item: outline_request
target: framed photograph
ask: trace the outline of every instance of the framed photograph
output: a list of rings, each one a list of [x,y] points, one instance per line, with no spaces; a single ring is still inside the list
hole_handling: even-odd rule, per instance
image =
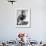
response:
[[[17,10],[16,15],[16,27],[23,28],[27,27],[31,27],[31,9],[26,9],[28,8],[24,9],[17,9],[16,12]]]

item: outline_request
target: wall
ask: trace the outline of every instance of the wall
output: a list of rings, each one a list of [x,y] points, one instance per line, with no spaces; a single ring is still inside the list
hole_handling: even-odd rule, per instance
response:
[[[31,38],[34,40],[40,41],[41,40],[46,40],[46,35],[45,37],[46,33],[46,20],[45,22],[46,18],[46,5],[45,7],[46,3],[45,4],[46,1],[44,0],[17,0],[16,4],[15,2],[13,6],[11,3],[7,2],[7,0],[0,0],[0,40],[12,40],[10,39],[14,40],[17,36],[18,32],[25,32],[31,35]],[[15,13],[17,8],[31,8],[31,28],[16,28],[16,13]]]

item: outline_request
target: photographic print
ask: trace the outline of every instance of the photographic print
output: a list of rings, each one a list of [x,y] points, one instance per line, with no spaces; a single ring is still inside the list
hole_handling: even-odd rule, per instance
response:
[[[30,17],[31,19],[30,9],[19,9],[17,10],[16,21],[16,27],[30,27],[30,21],[31,23]]]

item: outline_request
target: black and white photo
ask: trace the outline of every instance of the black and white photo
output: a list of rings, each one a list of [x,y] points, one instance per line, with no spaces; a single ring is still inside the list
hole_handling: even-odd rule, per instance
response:
[[[31,17],[30,10],[28,9],[19,9],[17,10],[16,21],[16,26],[19,27],[29,27],[30,25],[30,15]]]

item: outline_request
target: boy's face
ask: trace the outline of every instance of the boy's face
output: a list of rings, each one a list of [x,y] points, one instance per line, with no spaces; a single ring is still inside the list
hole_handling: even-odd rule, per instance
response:
[[[25,11],[22,11],[21,14],[25,15]]]

